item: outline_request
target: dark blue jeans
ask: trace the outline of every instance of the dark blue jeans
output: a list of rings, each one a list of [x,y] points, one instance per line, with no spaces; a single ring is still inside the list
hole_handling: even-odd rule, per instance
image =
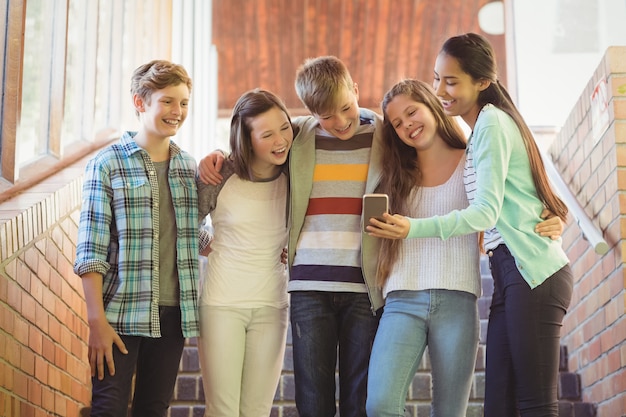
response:
[[[132,417],[161,417],[165,416],[172,397],[184,344],[181,326],[181,315],[179,307],[162,307],[160,309],[161,330],[162,338],[156,338],[129,336],[120,336],[130,353],[123,355],[117,347],[113,346],[116,373],[112,377],[106,368],[103,381],[92,377],[92,404],[91,417],[126,417],[131,390],[132,379],[136,369],[135,389],[132,406]]]
[[[560,332],[564,316],[571,300],[573,283],[569,264],[562,268],[537,287],[533,289],[524,281],[517,268],[513,257],[505,245],[501,245],[490,254],[489,260],[494,282],[494,289],[488,325],[486,359],[485,417],[516,417],[518,410],[521,417],[540,416],[558,416],[557,384],[560,347]]]
[[[339,356],[339,408],[341,417],[366,417],[365,411],[369,359],[373,342],[382,310],[374,316],[371,311],[369,299],[366,293],[347,293],[303,291],[291,293],[291,317],[296,405],[300,417],[332,417],[336,414],[335,395],[335,370]]]

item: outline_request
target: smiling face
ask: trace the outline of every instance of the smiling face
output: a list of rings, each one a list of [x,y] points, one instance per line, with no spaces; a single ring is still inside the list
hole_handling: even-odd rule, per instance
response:
[[[415,100],[408,95],[404,94],[399,94],[392,98],[388,103],[385,109],[385,114],[400,139],[407,145],[421,151],[428,149],[439,139],[437,131],[437,123],[433,115],[428,106]]]
[[[190,91],[187,85],[182,83],[177,85],[168,87],[154,91],[148,99],[143,99],[137,95],[134,96],[134,101],[135,107],[140,116],[142,124],[142,128],[147,138],[164,139],[175,135],[187,117],[190,95]]]
[[[342,140],[347,140],[352,138],[356,133],[360,124],[360,116],[358,102],[358,89],[355,83],[352,89],[345,87],[340,89],[334,101],[334,110],[330,110],[319,114],[313,114],[318,121],[323,129],[334,136]]]
[[[485,80],[475,80],[467,73],[463,71],[457,59],[444,53],[440,53],[436,60],[434,71],[434,77],[433,86],[444,107],[444,111],[451,116],[461,116],[468,125],[473,128],[480,109],[478,102],[479,93],[489,86],[489,82]]]
[[[277,174],[280,166],[286,162],[289,150],[293,140],[293,132],[292,127],[286,114],[279,107],[272,107],[271,109],[254,117],[247,119],[246,122],[250,130],[250,135],[253,154],[252,162],[252,171],[257,178],[271,178]]]

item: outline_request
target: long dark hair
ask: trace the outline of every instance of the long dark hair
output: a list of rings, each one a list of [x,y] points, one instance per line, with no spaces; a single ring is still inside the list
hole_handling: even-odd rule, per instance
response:
[[[291,120],[288,112],[284,104],[280,98],[271,92],[257,88],[246,92],[240,97],[233,108],[230,131],[230,143],[231,153],[230,157],[234,163],[234,171],[240,178],[252,181],[254,178],[251,161],[254,157],[252,146],[251,131],[249,124],[249,120],[272,109],[277,108],[284,112],[291,125]],[[282,169],[286,169],[287,163],[284,163]]]
[[[465,149],[466,143],[464,136],[458,124],[450,117],[446,115],[440,101],[429,84],[415,79],[407,79],[397,83],[385,94],[381,105],[384,117],[383,123],[382,162],[384,169],[377,191],[389,194],[390,209],[391,213],[409,213],[409,198],[416,186],[421,186],[422,174],[417,158],[417,150],[413,147],[407,145],[398,136],[387,114],[387,107],[392,99],[400,95],[404,95],[419,103],[426,105],[435,119],[438,134],[449,147],[457,149]],[[401,240],[382,239],[377,272],[377,284],[382,287],[387,280],[398,256]]]
[[[449,38],[443,45],[440,52],[456,59],[463,71],[471,76],[475,81],[484,80],[490,81],[490,85],[478,95],[478,105],[482,107],[489,102],[504,111],[514,120],[520,131],[528,155],[534,184],[539,198],[550,211],[565,221],[568,213],[568,208],[560,198],[555,194],[550,185],[539,149],[529,128],[522,117],[504,86],[498,81],[495,53],[490,43],[483,36],[473,33],[469,33]]]

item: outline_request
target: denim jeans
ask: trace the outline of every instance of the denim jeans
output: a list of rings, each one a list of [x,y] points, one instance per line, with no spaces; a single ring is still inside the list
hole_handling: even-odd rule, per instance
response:
[[[300,417],[333,417],[336,411],[335,398],[335,370],[339,356],[339,408],[341,417],[366,417],[365,408],[368,366],[371,349],[379,319],[379,315],[374,316],[371,311],[368,295],[364,293],[348,293],[301,291],[291,293],[291,316],[296,405]]]
[[[541,416],[558,416],[557,384],[560,348],[560,333],[563,319],[571,299],[573,282],[570,268],[567,264],[534,290],[523,280],[507,247],[501,245],[490,253],[490,265],[494,281],[494,287],[488,327],[486,357],[485,417],[516,417],[519,413],[520,417]]]
[[[92,377],[92,417],[126,417],[130,395],[133,375],[136,369],[135,389],[132,406],[132,417],[161,417],[165,416],[172,397],[184,344],[181,326],[181,313],[179,307],[168,307],[160,306],[161,329],[162,337],[156,338],[120,335],[128,351],[127,355],[122,354],[114,344],[113,349],[116,374],[112,377],[106,368],[103,381]]]
[[[427,345],[431,363],[433,399],[430,416],[465,417],[473,377],[479,338],[479,320],[476,295],[467,292],[434,289],[418,291],[394,291],[388,294],[384,310],[376,336],[370,361],[368,384],[367,413],[368,417],[404,416],[407,393]]]

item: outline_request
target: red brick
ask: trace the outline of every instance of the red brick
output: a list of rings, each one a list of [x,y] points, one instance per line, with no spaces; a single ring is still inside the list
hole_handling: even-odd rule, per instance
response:
[[[12,280],[8,280],[7,283],[7,304],[11,307],[16,311],[21,311],[21,299],[22,291],[18,284]]]
[[[36,272],[38,269],[38,264],[39,260],[38,258],[39,252],[33,247],[28,249],[24,252],[24,260],[27,267],[32,271]]]
[[[44,336],[42,339],[43,352],[43,356],[49,363],[53,363],[54,359],[54,354],[55,346],[53,341],[48,338],[49,337]]]
[[[27,376],[33,376],[35,371],[35,356],[33,352],[26,346],[20,346],[20,370],[24,372]]]
[[[28,394],[28,378],[23,372],[17,371],[14,375],[13,393],[22,399],[26,399]]]
[[[34,405],[41,406],[42,396],[42,389],[41,384],[36,380],[30,377],[29,382],[29,386],[28,384],[29,390],[28,401]]]
[[[59,369],[53,366],[51,366],[48,370],[48,386],[52,388],[57,391],[61,390],[60,389],[60,373]]]
[[[613,103],[614,115],[615,119],[619,119],[626,120],[626,100],[617,98],[615,98],[614,100],[613,98]]]
[[[56,272],[56,270],[51,270],[50,283],[50,288],[53,293],[58,296],[62,298],[62,285],[64,281],[63,277]]]
[[[608,374],[613,374],[620,369],[620,355],[618,349],[614,349],[609,351],[607,361],[608,365],[606,370]],[[619,384],[619,381],[615,380],[614,383],[614,387],[618,389],[618,393],[624,390],[618,385],[624,385],[624,383]],[[623,375],[626,376],[626,374]]]
[[[43,297],[42,304],[46,311],[50,313],[54,314],[55,310],[55,306],[58,299],[58,298],[53,292],[48,289],[44,292]]]
[[[40,356],[35,356],[35,378],[43,384],[48,384],[48,373],[49,363]]]
[[[61,326],[56,317],[50,317],[49,320],[49,329],[48,334],[53,341],[57,343],[60,343],[61,337]]]
[[[29,324],[19,316],[15,315],[13,325],[13,333],[12,335],[15,340],[20,342],[20,344],[24,345],[28,345],[29,331]]]
[[[605,307],[603,311],[605,318],[605,322],[610,326],[617,320],[621,314],[618,310],[618,302],[616,299],[612,299]]]
[[[62,416],[66,416],[67,414],[67,405],[68,399],[60,393],[56,393],[55,396],[55,407],[54,409],[57,414]]]
[[[42,304],[43,298],[44,286],[38,276],[33,273],[31,277],[30,288],[31,288],[30,293],[35,300],[38,304]]]
[[[54,411],[54,392],[49,388],[44,386],[43,388],[42,386],[42,405],[44,409],[51,413]]]
[[[46,333],[49,331],[48,320],[50,315],[49,312],[44,309],[41,305],[37,305],[36,308],[36,318],[35,323],[38,328],[41,332]]]
[[[8,286],[9,278],[1,274],[0,275],[0,300],[5,301],[8,299]],[[2,325],[2,321],[0,318],[0,326]]]
[[[47,242],[46,249],[46,257],[48,261],[52,268],[52,269],[56,268],[58,255],[58,249],[52,241],[48,240]]]
[[[621,143],[626,143],[626,123],[623,121],[617,121],[617,119],[614,123],[615,135],[615,139],[616,143],[620,144]]]
[[[71,392],[71,380],[70,376],[65,373],[60,373],[60,380],[61,392],[68,394]]]
[[[65,370],[67,367],[67,355],[66,351],[62,348],[62,346],[57,345],[55,349],[55,356],[54,365],[60,369]]]
[[[622,169],[623,168],[618,168],[617,172],[618,188],[621,190],[626,190],[626,170]]]
[[[16,281],[25,291],[30,292],[30,288],[31,272],[26,265],[21,259],[17,259],[17,270]]]
[[[70,416],[73,415],[78,416],[81,408],[82,408],[82,405],[80,406],[70,399],[69,398],[66,402],[66,415]]]
[[[40,260],[38,264],[37,276],[42,284],[47,287],[49,286],[50,278],[50,273],[51,267],[46,258],[39,254]]]
[[[73,337],[73,336],[69,330],[65,326],[61,326],[61,338],[59,350],[61,347],[64,351],[71,346],[71,341]]]
[[[53,313],[54,317],[61,323],[65,325],[67,325],[68,308],[64,300],[64,299],[55,298],[55,305]]]
[[[22,295],[22,300],[21,313],[25,319],[34,324],[36,323],[36,308],[37,304],[35,300],[31,297],[30,293],[27,292]]]

